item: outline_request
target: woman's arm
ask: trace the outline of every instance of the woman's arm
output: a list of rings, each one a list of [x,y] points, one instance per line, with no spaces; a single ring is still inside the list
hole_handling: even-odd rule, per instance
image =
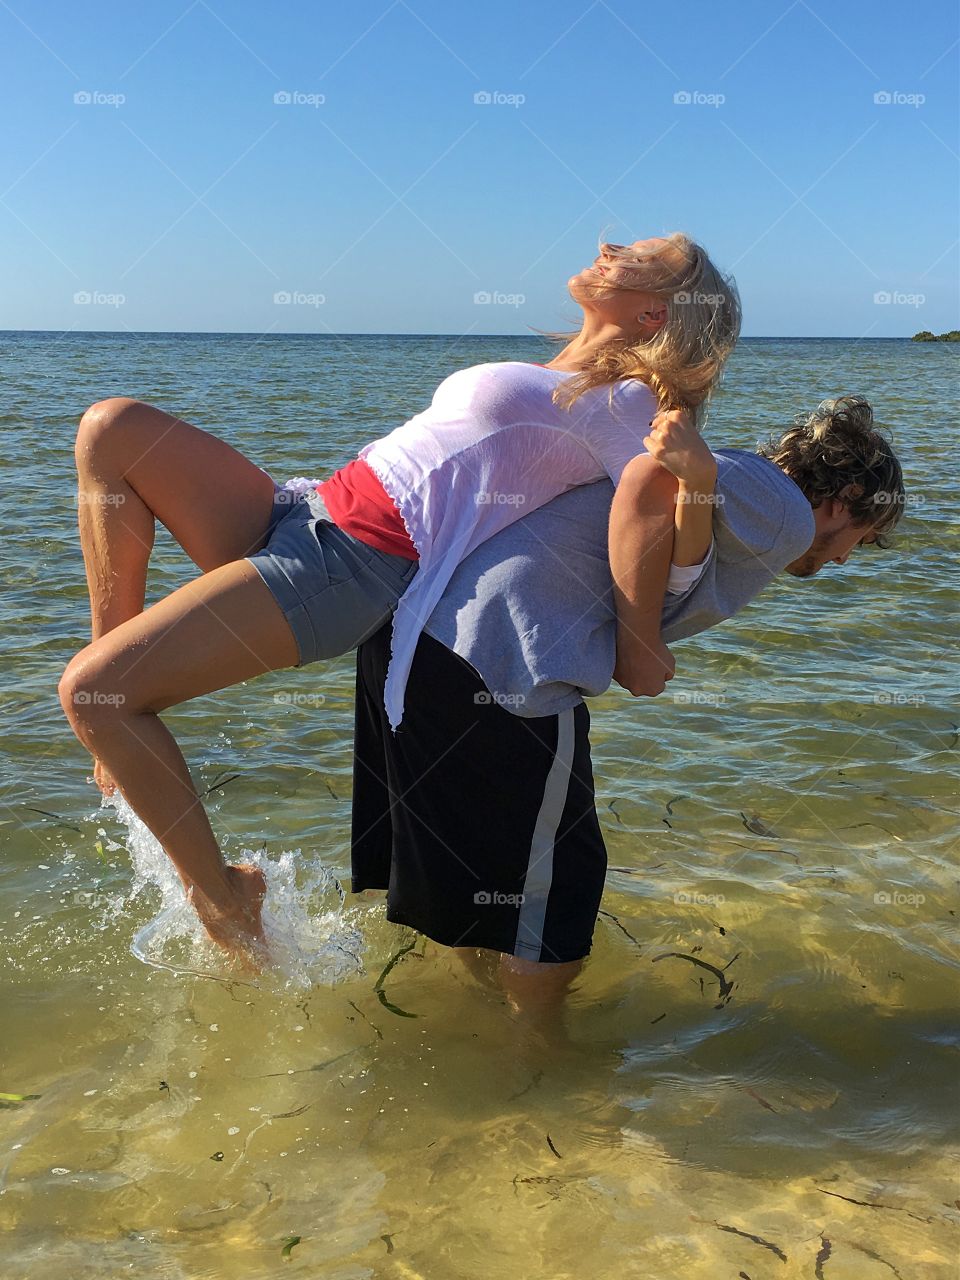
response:
[[[686,411],[669,411],[658,414],[653,421],[650,434],[643,440],[649,455],[677,479],[672,564],[683,567],[700,564],[707,556],[712,542],[714,495],[717,476],[716,459],[694,426],[692,416]]]
[[[609,529],[609,555],[617,617],[617,660],[613,678],[635,696],[657,696],[674,673],[674,659],[660,638],[660,623],[671,556],[677,480],[654,459],[641,454],[625,466],[611,506]]]

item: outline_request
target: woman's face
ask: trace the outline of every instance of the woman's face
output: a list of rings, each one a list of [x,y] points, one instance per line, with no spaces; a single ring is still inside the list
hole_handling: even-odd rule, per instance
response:
[[[632,261],[632,255],[661,251],[665,266],[681,268],[683,264],[682,250],[660,237],[653,237],[626,245],[603,244],[599,255],[591,266],[585,268],[568,280],[568,289],[574,301],[603,319],[641,337],[649,337],[660,328],[667,318],[667,309],[664,300],[645,290],[643,286],[645,275],[643,263]],[[673,255],[677,258],[676,264],[670,261]]]

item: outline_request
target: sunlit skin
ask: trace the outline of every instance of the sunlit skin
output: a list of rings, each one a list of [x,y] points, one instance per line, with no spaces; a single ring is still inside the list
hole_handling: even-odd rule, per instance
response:
[[[588,367],[597,352],[610,344],[636,344],[652,340],[668,321],[668,307],[662,288],[658,294],[638,286],[651,275],[643,256],[654,255],[658,280],[683,278],[686,261],[684,250],[666,237],[651,237],[624,245],[603,243],[595,262],[568,279],[568,293],[584,312],[580,332],[546,367],[570,373]],[[616,681],[636,696],[657,696],[673,673],[673,659],[659,637],[659,609],[641,606],[641,577],[652,580],[667,576],[669,548],[660,537],[653,539],[660,554],[644,556],[637,540],[642,537],[640,522],[634,518],[637,496],[633,490],[645,477],[632,471],[622,477],[611,512],[610,550],[618,619]],[[691,479],[690,470],[702,470],[694,450],[674,451],[672,464],[661,458],[662,466],[684,483]],[[684,509],[685,520],[691,524],[691,539],[709,545],[709,509],[690,505]],[[667,426],[662,412],[650,423],[655,432]],[[628,533],[624,538],[613,533],[623,525]],[[654,446],[650,437],[644,443],[652,454]]]
[[[595,350],[611,340],[650,339],[668,319],[666,303],[652,294],[632,287],[631,272],[610,249],[627,248],[640,252],[662,249],[669,243],[662,237],[652,237],[624,246],[604,244],[595,262],[570,278],[567,285],[571,298],[584,309],[581,333],[547,366],[562,370],[577,370]],[[844,564],[855,547],[876,541],[872,526],[854,524],[849,511],[842,501],[832,498],[813,510],[816,532],[811,548],[784,569],[794,577],[811,578],[830,562]],[[665,254],[676,254],[678,267],[682,262],[681,250],[669,245]]]
[[[257,867],[226,865],[179,748],[158,715],[161,710],[267,671],[294,667],[298,653],[288,624],[246,556],[262,545],[273,504],[273,484],[268,475],[221,441],[183,421],[130,397],[110,397],[91,406],[81,420],[77,441],[80,531],[91,601],[92,642],[71,661],[60,683],[61,700],[70,723],[93,757],[95,780],[107,796],[118,786],[129,803],[161,840],[212,939],[232,950],[262,938],[261,911],[265,882]],[[630,277],[629,267],[610,267],[615,256],[605,245],[598,261],[570,281],[570,290],[584,308],[583,330],[554,363],[557,368],[573,352],[582,357],[607,337],[652,335],[666,319],[666,307],[641,291],[619,286]],[[158,519],[201,569],[201,577],[145,609],[146,572]],[[638,241],[632,248],[656,247],[658,242]],[[184,649],[199,657],[185,665]]]
[[[225,443],[183,421],[130,397],[111,397],[92,405],[82,417],[77,438],[80,532],[91,602],[92,642],[71,661],[60,683],[61,702],[75,732],[94,758],[96,780],[107,795],[118,784],[125,798],[162,842],[212,939],[235,953],[262,939],[261,908],[266,885],[257,867],[226,865],[181,752],[159,715],[165,709],[271,671],[295,667],[298,654],[289,624],[246,556],[263,545],[275,497],[271,477]],[[614,337],[634,339],[653,336],[666,320],[666,304],[628,284],[632,271],[604,246],[598,261],[569,279],[570,294],[584,310],[583,329],[551,366],[580,368],[575,357]],[[854,525],[847,508],[837,499],[815,509],[816,536],[807,552],[786,568],[797,577],[809,577],[831,560],[842,564],[857,543],[875,540],[873,529]],[[201,570],[201,576],[145,609],[147,568],[158,519]],[[527,1006],[537,973],[549,972],[540,997],[548,1003],[562,994],[581,964],[537,966],[511,956],[501,967],[509,998]],[[672,486],[662,501],[664,528],[672,525],[678,476],[652,458],[642,459],[660,487]],[[656,249],[663,240],[634,241],[631,250]],[[670,433],[664,425],[658,445],[669,453]],[[662,539],[664,557],[669,557],[670,540]]]
[[[582,330],[546,367],[561,370],[581,369],[597,350],[611,341],[646,340],[654,336],[667,320],[667,307],[664,300],[633,286],[634,272],[621,264],[610,250],[614,248],[627,248],[641,252],[661,248],[668,243],[663,237],[653,237],[624,246],[603,245],[601,252],[592,265],[571,276],[567,283],[569,295],[583,310]],[[673,246],[667,246],[666,255],[677,254],[678,266],[682,265],[682,252]]]
[[[785,572],[799,578],[808,578],[813,576],[828,563],[844,564],[854,549],[863,545],[868,545],[876,540],[876,532],[870,524],[855,523],[849,510],[839,498],[822,501],[813,511],[815,526],[814,540],[806,552],[785,567]]]

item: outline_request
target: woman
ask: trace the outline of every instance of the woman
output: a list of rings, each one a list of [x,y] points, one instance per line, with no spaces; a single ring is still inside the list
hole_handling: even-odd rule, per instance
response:
[[[256,868],[225,865],[181,752],[157,714],[168,707],[268,672],[349,651],[387,621],[415,577],[427,580],[422,543],[412,544],[409,513],[381,482],[387,462],[365,474],[362,457],[310,494],[284,492],[265,472],[220,440],[147,404],[119,396],[92,405],[81,419],[76,448],[80,532],[91,602],[92,642],[69,663],[60,684],[61,701],[73,729],[95,759],[95,779],[106,795],[116,785],[171,858],[210,937],[227,948],[262,941],[261,906],[266,884]],[[569,280],[569,294],[583,308],[583,324],[545,368],[574,376],[540,381],[537,408],[564,446],[569,442],[559,412],[578,402],[603,421],[597,390],[651,392],[659,408],[699,408],[715,386],[740,329],[736,286],[722,277],[701,248],[680,234],[622,246],[602,244],[598,261]],[[203,573],[144,612],[146,569],[159,519]],[[466,553],[474,543],[447,538],[443,571],[452,574],[451,551]],[[374,458],[399,432],[363,450]],[[433,594],[443,576],[431,565]],[[427,595],[414,624],[426,619]],[[526,366],[516,364],[510,374],[522,378]],[[409,629],[415,649],[418,627]]]

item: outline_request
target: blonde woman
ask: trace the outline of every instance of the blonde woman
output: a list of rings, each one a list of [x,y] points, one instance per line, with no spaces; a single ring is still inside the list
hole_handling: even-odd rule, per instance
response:
[[[672,673],[672,660],[659,637],[659,611],[649,603],[665,586],[667,564],[654,557],[663,581],[655,582],[631,529],[638,502],[630,462],[690,422],[677,422],[677,410],[694,417],[716,385],[740,330],[737,292],[696,243],[677,233],[624,246],[603,244],[596,261],[568,281],[570,295],[583,311],[583,324],[548,365],[502,362],[462,369],[441,382],[428,408],[389,435],[364,447],[356,460],[321,484],[305,481],[283,487],[222,441],[149,405],[122,396],[100,401],[83,414],[77,438],[80,532],[91,602],[93,641],[69,663],[60,684],[61,702],[74,730],[95,759],[95,780],[107,794],[116,785],[170,856],[210,936],[226,947],[261,939],[262,876],[255,868],[226,866],[180,750],[157,714],[179,703],[277,669],[299,666],[353,650],[394,614],[393,656],[384,700],[393,727],[401,719],[405,681],[420,632],[461,559],[500,529],[566,490],[607,476],[618,486],[610,528],[618,531],[610,548],[619,619],[618,678],[633,692],[657,694]],[[202,570],[202,575],[144,611],[146,569],[158,519]],[[690,503],[685,515],[698,529],[706,508]]]

